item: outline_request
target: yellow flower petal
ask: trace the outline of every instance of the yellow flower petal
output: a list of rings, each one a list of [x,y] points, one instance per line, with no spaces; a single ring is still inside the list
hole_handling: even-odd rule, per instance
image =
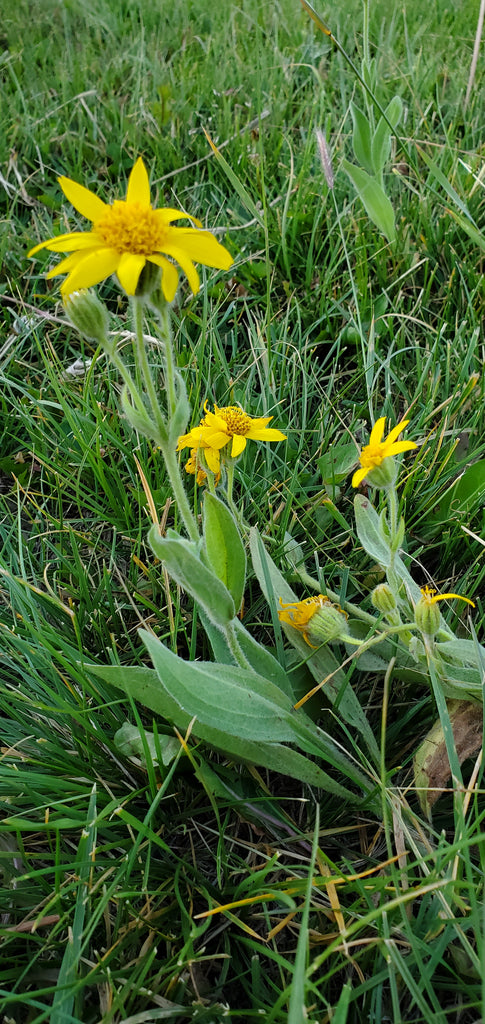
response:
[[[195,224],[200,228],[202,228],[202,222],[197,218],[183,211],[178,210],[174,208],[167,208],[156,209],[154,212],[161,225],[164,226],[171,224],[173,221],[186,218]]]
[[[210,267],[227,270],[233,263],[232,258],[228,252],[215,238],[210,232],[193,229],[177,228],[176,244],[184,249],[191,259]]]
[[[86,251],[80,251],[72,254],[62,260],[46,274],[46,279],[49,280],[59,275],[69,272],[75,268],[82,260],[86,258]]]
[[[377,420],[372,429],[369,441],[369,446],[378,445],[381,441],[384,433],[385,425],[385,417],[382,417]]]
[[[194,295],[198,292],[200,285],[199,276],[191,260],[185,251],[170,242],[171,243],[163,245],[163,250],[165,254],[172,257],[179,264],[188,280],[191,289]],[[174,233],[177,230],[173,229]]]
[[[123,253],[120,259],[116,272],[119,282],[127,295],[134,295],[137,287],[140,275],[146,262],[145,256],[136,254],[127,253]]]
[[[386,444],[392,444],[397,438],[402,431],[403,431],[410,421],[407,419],[405,419],[392,428],[388,435],[386,439]]]
[[[135,163],[130,174],[128,184],[126,198],[126,203],[138,203],[142,206],[150,206],[150,189],[148,173],[142,158],[140,156]]]
[[[252,427],[251,428],[246,435],[249,439],[263,441],[275,441],[288,439],[286,434],[285,436],[282,432],[275,428],[262,428],[256,429]]]
[[[246,446],[246,436],[242,435],[237,435],[235,434],[232,439],[231,456],[235,458],[240,455]]]
[[[167,258],[154,254],[147,258],[152,263],[162,268],[162,274],[161,285],[163,294],[167,302],[172,302],[175,296],[178,287],[179,275],[177,268]]]
[[[59,177],[58,181],[68,201],[84,216],[91,221],[95,221],[101,219],[105,214],[108,207],[103,201],[88,189],[74,181],[66,177]]]
[[[91,251],[80,261],[61,286],[61,292],[64,296],[84,288],[88,288],[99,283],[116,272],[120,259],[120,255],[115,249],[101,249]]]

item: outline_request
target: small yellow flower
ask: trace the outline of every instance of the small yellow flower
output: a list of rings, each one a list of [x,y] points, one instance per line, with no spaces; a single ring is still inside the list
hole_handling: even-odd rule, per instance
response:
[[[97,284],[116,273],[121,286],[128,295],[135,295],[141,273],[147,262],[161,268],[161,287],[166,301],[172,302],[178,285],[179,273],[175,263],[181,267],[194,294],[198,291],[200,283],[193,261],[215,268],[228,269],[233,262],[229,253],[208,231],[200,230],[202,224],[195,218],[190,218],[198,227],[172,227],[172,221],[189,217],[186,213],[170,208],[153,209],[150,202],[150,189],[147,171],[141,157],[136,161],[129,178],[126,199],[107,204],[85,187],[66,177],[60,177],[58,181],[66,197],[76,210],[92,222],[92,230],[85,232],[70,232],[45,241],[31,249],[28,255],[32,256],[43,248],[60,253],[71,253],[47,274],[47,279],[63,274],[68,274],[60,289],[64,297],[74,292]]]
[[[421,591],[421,596],[415,606],[414,612],[416,625],[425,636],[432,638],[437,634],[440,628],[440,614],[436,604],[441,600],[457,598],[466,602],[473,607],[475,607],[474,603],[469,599],[461,595],[453,593],[437,594],[435,590],[426,585]]]
[[[231,445],[227,454],[234,458],[240,455],[244,449],[248,440],[271,441],[283,440],[287,437],[279,430],[267,426],[272,417],[262,418],[252,418],[238,406],[222,407],[214,406],[215,412],[209,411],[205,403],[205,414],[200,424],[178,440],[177,451],[186,447],[197,448],[202,447],[209,469],[216,474],[220,468],[220,451]]]
[[[207,473],[200,463],[199,454],[199,449],[193,447],[189,459],[185,465],[185,471],[189,474],[195,475],[197,484],[199,486],[203,486],[207,480]],[[221,475],[219,471],[214,474],[214,483],[216,487],[220,480]]]
[[[380,467],[384,460],[402,452],[418,448],[413,441],[397,441],[396,439],[408,424],[410,420],[403,420],[392,429],[387,438],[383,439],[385,424],[385,416],[376,421],[371,433],[368,445],[364,446],[359,459],[361,468],[356,471],[352,478],[352,487],[357,488],[373,469]],[[391,475],[388,483],[392,483]],[[375,480],[376,484],[379,485],[379,481]]]
[[[437,594],[436,590],[431,588],[427,585],[420,590],[422,598],[429,606],[433,605],[442,600],[456,598],[466,602],[473,607],[475,607],[474,602],[462,595],[451,593]]]
[[[346,637],[348,633],[347,618],[346,613],[338,606],[332,603],[326,595],[321,594],[301,601],[287,604],[283,604],[282,599],[279,600],[281,610],[277,612],[280,621],[287,624],[302,633],[304,639],[311,647],[316,648],[322,644]]]

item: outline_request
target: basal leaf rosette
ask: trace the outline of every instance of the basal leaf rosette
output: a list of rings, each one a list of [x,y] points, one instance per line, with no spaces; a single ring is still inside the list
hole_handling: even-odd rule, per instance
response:
[[[44,241],[32,248],[28,255],[33,256],[42,249],[69,254],[46,275],[47,279],[67,274],[60,291],[64,297],[97,284],[115,274],[127,295],[136,295],[143,269],[150,267],[161,272],[161,288],[166,302],[174,300],[179,278],[178,266],[182,269],[194,294],[199,290],[200,282],[194,261],[209,267],[227,270],[232,264],[232,257],[210,232],[203,230],[200,221],[184,212],[171,208],[155,208],[151,206],[148,174],[143,160],[139,156],[130,174],[126,199],[107,204],[87,188],[66,177],[57,179],[65,196],[78,212],[92,222],[91,230],[70,232]],[[173,227],[173,221],[188,218],[198,227]],[[160,284],[160,273],[149,274],[155,288]]]

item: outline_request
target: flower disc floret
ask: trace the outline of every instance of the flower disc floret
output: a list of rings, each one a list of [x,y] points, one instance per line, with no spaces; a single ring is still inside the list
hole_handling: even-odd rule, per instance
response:
[[[186,275],[191,289],[195,295],[201,283],[193,261],[219,269],[229,269],[233,261],[228,251],[207,231],[202,230],[200,221],[179,210],[168,208],[153,209],[151,205],[148,174],[142,159],[138,158],[130,174],[126,199],[107,204],[85,187],[66,177],[60,177],[58,181],[66,197],[78,211],[92,222],[92,230],[85,232],[72,232],[49,239],[32,248],[28,255],[32,256],[44,248],[54,252],[71,253],[47,274],[48,279],[63,274],[68,274],[60,289],[64,297],[76,291],[91,287],[116,273],[121,286],[128,295],[135,295],[141,274],[147,262],[161,270],[161,288],[166,301],[171,302],[175,295],[179,278],[178,265]],[[197,227],[174,227],[172,222],[184,218],[190,219]]]
[[[398,436],[408,424],[410,420],[403,420],[390,431],[388,437],[384,439],[385,417],[381,417],[376,422],[372,430],[368,445],[363,447],[359,459],[361,468],[356,471],[352,478],[352,486],[356,489],[364,479],[368,478],[370,483],[378,487],[386,487],[391,486],[395,479],[396,473],[395,463],[391,462],[380,469],[385,461],[402,452],[417,448],[416,443],[409,441],[397,441]],[[372,473],[376,470],[381,471]]]

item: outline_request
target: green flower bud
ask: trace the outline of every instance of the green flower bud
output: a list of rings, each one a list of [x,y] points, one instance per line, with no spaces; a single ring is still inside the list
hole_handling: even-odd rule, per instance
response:
[[[371,600],[373,605],[384,617],[387,623],[392,626],[397,626],[401,624],[401,617],[396,602],[394,594],[390,587],[387,583],[382,583],[375,588],[371,595]]]
[[[69,320],[82,336],[88,340],[96,342],[106,348],[110,323],[107,309],[93,291],[83,290],[72,293],[64,299],[64,307]]]
[[[387,583],[382,583],[375,587],[371,595],[371,600],[374,607],[382,614],[387,614],[395,610],[397,606],[394,594],[393,592]]]

